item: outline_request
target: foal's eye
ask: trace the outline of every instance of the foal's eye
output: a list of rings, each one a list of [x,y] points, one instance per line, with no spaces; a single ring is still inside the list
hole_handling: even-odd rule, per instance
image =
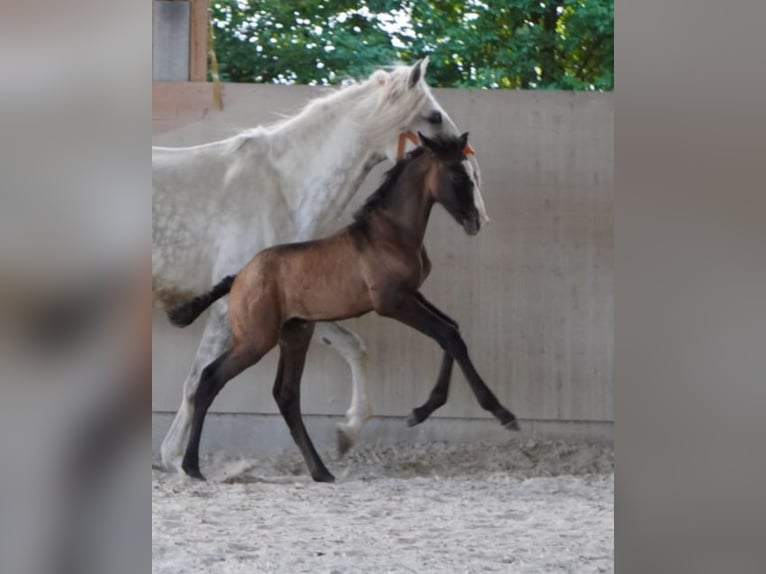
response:
[[[436,125],[438,125],[442,123],[442,114],[438,111],[434,111],[426,118],[429,123]]]

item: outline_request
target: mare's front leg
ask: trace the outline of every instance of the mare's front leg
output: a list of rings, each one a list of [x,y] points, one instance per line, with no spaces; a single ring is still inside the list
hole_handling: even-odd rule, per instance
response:
[[[183,385],[182,400],[179,408],[161,446],[161,456],[163,464],[167,469],[181,471],[182,459],[187,446],[194,408],[195,397],[203,369],[218,357],[224,353],[231,343],[231,334],[228,318],[226,300],[220,300],[213,305],[192,365]]]
[[[334,482],[334,477],[325,466],[318,454],[307,432],[302,419],[300,404],[300,386],[307,353],[314,328],[314,323],[300,320],[291,320],[284,324],[279,337],[280,355],[278,374],[273,389],[273,395],[296,443],[302,453],[313,479],[318,482]]]
[[[367,352],[361,339],[356,333],[337,324],[322,322],[316,325],[316,333],[325,344],[335,349],[349,365],[352,376],[352,394],[349,408],[346,412],[346,422],[338,424],[337,431],[337,442],[340,455],[344,454],[353,447],[363,426],[373,413],[367,397],[366,387],[367,383]]]
[[[378,313],[398,320],[429,336],[438,342],[443,349],[457,361],[463,371],[472,390],[482,408],[490,412],[509,430],[520,430],[515,416],[498,401],[496,397],[480,377],[469,357],[466,345],[456,326],[444,320],[435,310],[436,308],[420,296],[408,293],[397,293],[389,296],[375,308]]]

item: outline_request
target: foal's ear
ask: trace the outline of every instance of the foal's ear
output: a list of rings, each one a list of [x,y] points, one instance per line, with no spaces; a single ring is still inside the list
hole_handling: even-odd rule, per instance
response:
[[[426,136],[419,131],[418,130],[417,134],[423,146],[433,152],[439,152],[440,148],[437,143]]]
[[[469,132],[465,132],[459,136],[459,141],[458,139],[460,150],[464,150],[467,144],[468,140]]]
[[[414,88],[420,80],[425,74],[425,72],[428,62],[428,57],[418,60],[413,66],[410,72],[408,84],[409,89]]]

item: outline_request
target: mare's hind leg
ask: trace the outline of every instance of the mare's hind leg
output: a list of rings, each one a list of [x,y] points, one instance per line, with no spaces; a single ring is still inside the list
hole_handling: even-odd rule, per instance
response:
[[[199,470],[199,448],[204,419],[208,410],[214,399],[227,382],[258,361],[272,348],[273,344],[269,346],[265,345],[261,348],[255,349],[237,345],[216,359],[203,370],[194,398],[194,408],[189,439],[182,464],[183,471],[189,476],[202,480],[206,480]]]
[[[316,324],[316,332],[323,342],[337,351],[349,365],[352,376],[352,393],[350,405],[346,413],[346,422],[338,424],[337,431],[337,438],[338,450],[342,456],[353,447],[363,426],[373,413],[367,397],[366,387],[367,383],[367,353],[361,338],[355,333],[335,323],[322,323]]]
[[[510,430],[519,430],[519,425],[513,413],[503,406],[481,378],[469,357],[466,345],[456,327],[443,319],[424,303],[424,298],[402,293],[398,298],[376,306],[376,310],[382,315],[394,318],[429,336],[438,342],[442,348],[458,362],[473,392],[482,408],[493,414],[501,423],[504,427]]]
[[[333,482],[334,478],[320,458],[304,426],[300,408],[300,385],[307,352],[314,329],[314,323],[305,321],[291,320],[284,325],[280,334],[279,344],[281,353],[278,374],[273,390],[274,397],[296,443],[303,455],[312,477],[316,482]]]

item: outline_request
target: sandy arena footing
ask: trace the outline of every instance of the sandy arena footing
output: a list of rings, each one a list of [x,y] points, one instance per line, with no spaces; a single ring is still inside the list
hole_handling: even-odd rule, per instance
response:
[[[605,446],[533,441],[513,441],[506,444],[412,444],[383,447],[361,447],[340,461],[325,453],[323,458],[338,480],[333,485],[312,482],[297,451],[273,458],[255,459],[206,458],[201,466],[209,481],[202,483],[174,474],[153,469],[153,572],[160,574],[203,573],[330,572],[510,572],[519,573],[576,572],[613,572],[613,451]]]

